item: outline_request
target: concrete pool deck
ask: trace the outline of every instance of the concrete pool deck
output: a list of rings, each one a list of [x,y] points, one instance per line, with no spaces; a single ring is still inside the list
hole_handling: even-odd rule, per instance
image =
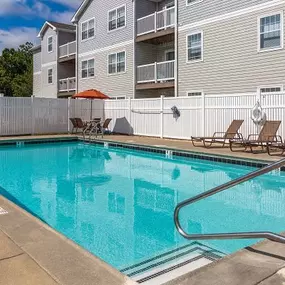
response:
[[[137,284],[133,281],[52,229],[42,222],[0,195],[0,207],[7,211],[7,214],[0,215],[0,284],[12,285],[55,284],[68,284],[73,285],[82,284],[110,285]],[[253,285],[257,284],[264,285],[277,285],[285,284],[285,245],[266,240],[254,246],[245,249],[169,282],[164,285]],[[266,161],[274,161],[280,157],[271,157],[265,154],[232,153],[228,149],[214,148],[210,149],[194,148],[189,141],[174,140],[129,136],[107,136],[102,140],[131,144],[135,144],[183,150],[209,154],[236,157],[242,159],[252,159]],[[0,138],[0,142],[14,140],[28,140],[70,138],[76,138],[76,136],[59,136],[32,136]]]

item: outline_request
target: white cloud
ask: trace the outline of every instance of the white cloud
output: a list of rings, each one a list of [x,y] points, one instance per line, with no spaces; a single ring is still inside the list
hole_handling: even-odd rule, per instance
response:
[[[18,46],[27,42],[31,42],[35,44],[37,44],[36,35],[37,37],[38,31],[36,28],[22,27],[18,27],[20,28],[15,28],[8,30],[1,30],[0,28],[0,56],[1,54],[3,49],[6,48],[18,48]]]
[[[79,8],[79,7],[83,1],[84,0],[51,0],[51,1],[62,5],[70,8],[75,9]]]
[[[32,13],[32,11],[30,7],[27,4],[26,0],[2,0],[1,3],[0,16],[5,15],[5,16],[14,15],[27,15]]]

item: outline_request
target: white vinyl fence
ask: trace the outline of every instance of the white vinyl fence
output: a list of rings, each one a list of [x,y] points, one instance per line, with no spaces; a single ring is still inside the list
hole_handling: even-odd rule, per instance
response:
[[[21,135],[59,133],[67,133],[70,129],[70,125],[69,118],[75,117],[79,117],[86,120],[89,120],[94,117],[104,117],[104,102],[100,100],[78,100],[35,98],[18,98],[2,97],[0,100],[0,136]]]
[[[12,98],[6,97],[0,98],[0,136],[33,134],[66,133],[71,129],[69,118],[79,117],[87,121],[93,118],[112,118],[110,129],[115,132],[119,133],[182,139],[188,139],[192,136],[210,136],[215,132],[224,132],[233,119],[244,119],[245,121],[240,131],[245,136],[259,131],[251,120],[251,110],[259,100],[268,120],[281,120],[282,122],[279,133],[285,139],[285,93],[275,93],[267,94],[249,93],[243,94],[215,95],[167,98],[112,100],[85,100],[33,98]],[[171,109],[175,105],[180,113],[180,118],[175,118]]]
[[[213,95],[170,98],[143,99],[125,100],[109,100],[105,101],[105,117],[112,118],[112,129],[114,132],[139,135],[183,139],[188,139],[192,136],[211,136],[215,132],[224,132],[233,119],[244,119],[244,123],[240,131],[245,136],[259,132],[258,127],[251,121],[251,112],[258,100],[259,100],[268,120],[281,120],[282,122],[279,132],[280,135],[285,136],[285,93],[272,93],[268,94],[249,93],[245,94]],[[180,118],[174,118],[171,108],[175,105],[180,112]]]

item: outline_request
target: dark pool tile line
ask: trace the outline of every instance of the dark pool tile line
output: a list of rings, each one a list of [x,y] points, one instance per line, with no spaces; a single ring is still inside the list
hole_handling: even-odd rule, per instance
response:
[[[73,142],[77,141],[77,138],[58,138],[54,139],[49,139],[31,140],[17,140],[5,141],[1,142],[0,140],[0,146],[6,146],[13,145],[17,145],[17,143],[23,143],[23,145],[29,144],[47,144],[63,142]]]
[[[185,157],[195,159],[211,161],[216,162],[220,162],[230,164],[245,166],[257,168],[261,168],[267,165],[266,163],[252,161],[229,157],[229,158],[225,157],[221,157],[213,155],[213,156],[203,154],[199,154],[190,152],[180,151],[168,149],[164,149],[153,147],[148,147],[136,145],[132,145],[116,143],[112,142],[107,142],[108,146],[112,147],[142,151],[162,154],[166,154],[166,152],[171,151],[173,156],[180,157]],[[92,143],[103,145],[104,145],[104,142],[100,141],[92,141]],[[281,167],[281,171],[285,171],[285,167]]]

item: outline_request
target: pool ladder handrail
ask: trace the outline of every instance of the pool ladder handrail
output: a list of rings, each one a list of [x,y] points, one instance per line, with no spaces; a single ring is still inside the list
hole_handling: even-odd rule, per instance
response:
[[[179,220],[179,216],[180,210],[184,207],[211,196],[245,182],[262,175],[267,173],[273,170],[278,169],[285,165],[285,158],[255,171],[241,177],[228,182],[198,195],[192,198],[190,198],[179,203],[176,207],[174,213],[174,219],[175,225],[178,231],[184,238],[192,240],[197,240],[238,239],[246,239],[265,238],[276,242],[285,243],[285,237],[271,232],[240,232],[226,233],[204,234],[190,234],[185,232],[182,227]]]

